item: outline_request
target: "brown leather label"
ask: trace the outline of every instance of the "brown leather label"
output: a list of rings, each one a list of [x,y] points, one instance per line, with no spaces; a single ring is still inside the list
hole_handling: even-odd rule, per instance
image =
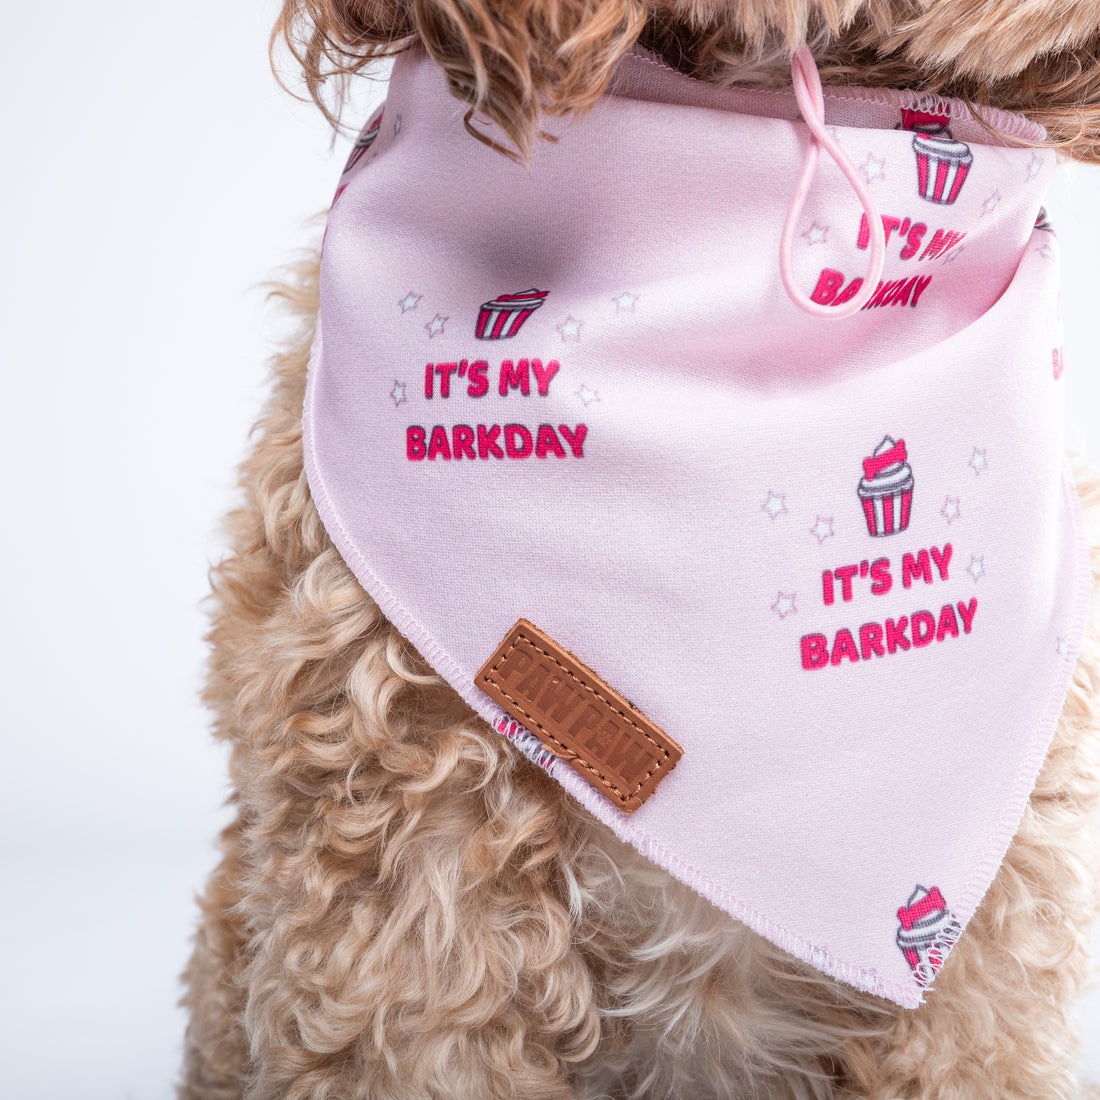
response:
[[[684,753],[681,747],[581,661],[529,621],[521,617],[478,673],[475,683],[516,720],[541,739],[550,751],[561,757],[619,808],[631,814],[651,795],[662,778],[673,769]]]

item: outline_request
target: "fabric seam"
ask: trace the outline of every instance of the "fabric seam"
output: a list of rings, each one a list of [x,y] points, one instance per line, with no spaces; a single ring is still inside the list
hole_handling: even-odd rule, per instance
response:
[[[961,100],[932,93],[924,93],[909,89],[870,89],[854,85],[825,87],[823,91],[825,99],[839,104],[848,102],[908,108],[931,102],[936,108],[949,107],[953,117],[978,124],[985,123],[1000,135],[1018,139],[1027,144],[1045,142],[1046,130],[1042,125],[1022,115],[996,108],[985,108],[981,119]],[[792,89],[758,87],[750,83],[731,85],[712,84],[680,72],[642,46],[636,45],[622,60],[642,62],[703,88],[713,91],[770,96],[794,103],[794,94]],[[617,94],[614,89],[615,75],[613,75],[608,94]]]

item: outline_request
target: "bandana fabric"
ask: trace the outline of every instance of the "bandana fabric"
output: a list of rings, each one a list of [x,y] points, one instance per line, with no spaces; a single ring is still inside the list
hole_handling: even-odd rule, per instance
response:
[[[441,70],[419,49],[397,58],[385,105],[356,142],[329,218],[322,260],[321,313],[304,410],[305,463],[312,493],[331,538],[365,589],[455,691],[622,838],[734,917],[821,971],[910,1008],[917,1005],[998,871],[1052,738],[1084,628],[1090,577],[1076,494],[1063,468],[1057,242],[1039,207],[1055,156],[1010,140],[1039,141],[1043,131],[1019,117],[990,113],[1001,143],[957,104],[867,89],[826,89],[823,123],[877,203],[886,239],[884,269],[867,304],[845,320],[807,316],[782,289],[780,234],[811,139],[790,92],[718,89],[678,74],[638,47],[620,65],[608,92],[582,121],[542,120],[558,142],[540,142],[529,171],[469,137]],[[474,683],[477,673],[520,618],[536,625],[677,746],[683,757],[632,813]],[[816,306],[841,306],[861,292],[873,228],[835,164],[822,157],[790,241],[789,277]]]

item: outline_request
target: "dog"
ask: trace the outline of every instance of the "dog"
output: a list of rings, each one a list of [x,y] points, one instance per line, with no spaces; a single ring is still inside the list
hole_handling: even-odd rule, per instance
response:
[[[279,354],[258,440],[241,473],[247,502],[227,519],[234,553],[215,568],[211,666],[205,695],[219,737],[230,744],[235,819],[221,837],[222,859],[201,899],[201,920],[185,978],[189,1023],[181,1097],[392,1098],[768,1097],[777,1100],[1078,1098],[1073,1005],[1089,974],[1089,928],[1096,909],[1098,860],[1094,839],[1100,780],[1095,734],[1100,650],[1094,625],[1073,647],[1059,719],[1002,861],[967,921],[925,957],[918,1005],[906,1005],[807,947],[805,951],[669,872],[671,861],[624,839],[617,807],[581,800],[554,779],[528,729],[486,720],[363,587],[310,478],[302,421],[320,294],[319,255],[302,262],[277,293],[302,321],[298,337]],[[970,104],[977,119],[1011,111],[1046,127],[1041,147],[1096,161],[1100,126],[1100,7],[888,0],[663,0],[420,3],[287,0],[274,34],[291,45],[318,106],[335,123],[340,109],[323,94],[385,56],[408,54],[452,99],[468,148],[521,169],[597,112],[626,57],[650,57],[672,73],[731,94],[789,90],[792,59],[806,43],[826,88],[908,89],[923,99],[902,141],[964,144],[942,134],[944,100]],[[885,655],[883,630],[802,634],[801,673]],[[872,265],[861,281],[823,274],[802,291],[816,305],[890,306]],[[890,437],[863,459],[869,501],[883,469],[923,477],[916,455]],[[449,458],[474,439],[408,434],[408,459]],[[936,616],[942,649],[967,642],[974,604]],[[916,921],[949,908],[930,883],[897,904]],[[1100,517],[1100,477],[1079,461],[1074,474],[1085,516]],[[575,681],[611,691],[579,654],[561,651]],[[823,602],[842,604],[859,573],[830,572]],[[693,744],[684,737],[683,758],[653,795],[653,809],[687,771]],[[932,562],[910,557],[904,583],[936,580]],[[786,497],[769,491],[760,523],[782,523]],[[620,712],[640,723],[649,707],[624,700]],[[796,598],[779,591],[774,614],[784,621]],[[917,303],[898,280],[895,313]],[[374,139],[368,126],[352,157],[361,161]],[[681,745],[666,737],[660,758],[670,762]],[[334,202],[351,218],[351,190]],[[458,380],[429,371],[425,386]],[[948,545],[935,560],[946,580]]]

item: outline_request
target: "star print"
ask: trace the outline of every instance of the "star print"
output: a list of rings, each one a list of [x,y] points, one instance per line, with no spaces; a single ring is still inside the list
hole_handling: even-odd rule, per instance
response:
[[[809,531],[818,538],[819,544],[824,542],[826,538],[834,536],[833,525],[833,518],[817,516],[816,522],[813,528]]]
[[[396,405],[406,402],[405,384],[395,380],[393,389],[390,395]]]
[[[402,313],[415,309],[422,296],[410,290],[404,299],[398,301],[398,305],[400,306]]]
[[[444,326],[449,317],[442,317],[437,313],[431,322],[424,326],[428,333],[430,338],[434,338],[435,336],[444,332]]]
[[[762,510],[768,513],[773,520],[779,515],[787,512],[787,508],[785,504],[785,494],[779,494],[769,491],[768,497],[761,507]]]
[[[981,471],[988,468],[985,449],[979,449],[975,447],[972,454],[969,464],[974,471],[976,475],[980,475]]]
[[[401,114],[398,114],[395,119],[394,124],[394,134],[396,135],[400,132],[402,125],[402,118]]]
[[[1042,167],[1042,160],[1038,155],[1033,153],[1028,165],[1027,176],[1028,181],[1032,180],[1040,171]]]
[[[985,575],[984,564],[984,556],[980,556],[972,555],[970,561],[967,571],[975,582]]]
[[[809,230],[800,235],[807,240],[809,245],[826,242],[826,236],[829,226],[820,226],[815,221]]]
[[[566,320],[560,325],[556,326],[557,331],[561,334],[563,341],[568,341],[579,342],[580,338],[580,329],[583,323],[569,315]]]
[[[1056,650],[1059,656],[1072,656],[1072,648],[1068,639],[1062,636],[1058,636],[1056,644]]]
[[[965,246],[959,245],[950,250],[950,251],[945,257],[943,261],[944,264],[954,262],[961,253],[965,250]]]
[[[771,605],[771,609],[777,613],[781,619],[785,619],[789,615],[795,612],[797,609],[795,605],[796,594],[785,594],[780,591],[777,595],[777,600]]]
[[[983,204],[983,215],[992,213],[996,208],[1000,201],[999,191],[994,190]]]
[[[573,394],[579,397],[586,407],[593,401],[599,401],[598,393],[582,383],[581,388]]]
[[[877,179],[885,178],[884,167],[884,158],[876,158],[872,154],[868,154],[866,161],[860,166],[859,170],[865,181],[869,184],[873,182]]]
[[[1055,255],[1053,248],[1052,248],[1049,243],[1044,245],[1040,248],[1035,250],[1046,259],[1053,259]]]
[[[618,313],[626,311],[635,312],[635,304],[640,297],[628,292],[624,292],[617,297],[612,299],[616,304],[617,307],[616,312]]]
[[[941,509],[941,513],[949,524],[960,517],[959,500],[958,498],[947,497],[943,506]]]

